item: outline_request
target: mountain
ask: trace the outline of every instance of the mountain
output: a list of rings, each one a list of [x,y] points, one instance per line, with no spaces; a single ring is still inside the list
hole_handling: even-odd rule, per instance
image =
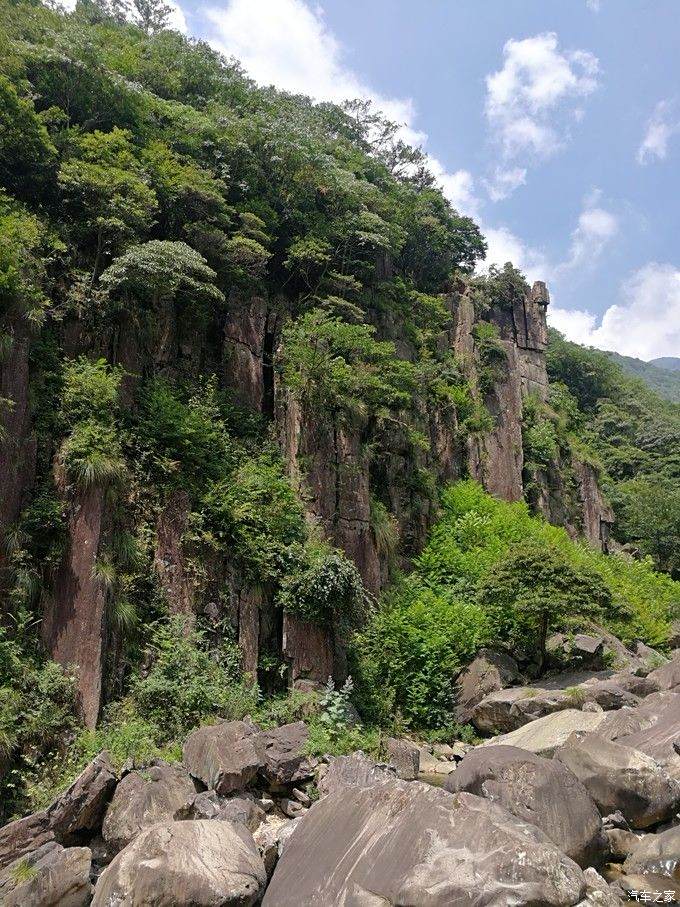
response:
[[[623,356],[615,352],[607,352],[608,356],[626,372],[642,380],[653,390],[666,399],[675,402],[680,402],[680,358],[668,357],[662,357],[648,362],[632,357]]]
[[[650,360],[650,364],[662,369],[673,371],[680,371],[680,357],[661,357]]]

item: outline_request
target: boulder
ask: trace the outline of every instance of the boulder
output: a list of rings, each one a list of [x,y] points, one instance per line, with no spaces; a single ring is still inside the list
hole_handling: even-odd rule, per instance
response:
[[[576,905],[587,893],[583,872],[533,825],[528,825],[492,802],[468,793],[453,794],[421,783],[396,780],[370,787],[340,790],[319,801],[301,818],[276,867],[263,902],[263,907],[286,907],[340,905],[424,905],[441,907],[459,904],[506,905],[510,891],[514,905]]]
[[[285,787],[310,778],[314,771],[314,763],[304,752],[309,733],[306,723],[300,721],[279,727],[271,731],[261,733],[256,744],[261,760],[261,774],[271,787]]]
[[[565,709],[532,721],[516,730],[484,742],[479,746],[502,745],[515,746],[545,756],[551,755],[562,746],[574,731],[594,731],[604,719],[605,712],[594,713],[571,709]]]
[[[432,752],[433,748],[427,747],[419,747],[419,776],[446,775],[455,770],[455,762],[445,758],[439,758]]]
[[[90,763],[65,792],[61,794],[45,809],[10,823],[0,829],[0,868],[44,844],[54,841],[66,845],[83,843],[99,829],[109,799],[116,784],[117,777],[107,754],[103,752]]]
[[[680,827],[676,826],[657,834],[648,834],[641,839],[626,858],[624,865],[624,874],[653,874],[670,877],[680,883]]]
[[[196,792],[195,788],[186,770],[180,765],[172,765],[162,760],[154,760],[147,768],[133,771],[127,774],[118,785],[104,817],[102,836],[113,852],[117,852],[131,842],[145,828],[158,822],[185,818],[189,815]]]
[[[575,667],[596,670],[602,670],[605,666],[605,640],[602,635],[578,634],[570,635],[561,633],[552,635],[547,641],[546,648],[550,661],[562,665],[570,665]]]
[[[183,761],[190,775],[200,781],[209,789],[213,789],[222,794],[243,790],[255,777],[264,764],[263,757],[258,746],[260,731],[254,724],[248,721],[229,721],[201,727],[192,732],[187,739],[183,748]]]
[[[604,878],[593,868],[589,867],[584,870],[584,877],[586,881],[586,897],[577,907],[618,907],[625,902],[610,887]]]
[[[246,826],[251,832],[255,831],[265,819],[266,813],[262,806],[251,796],[234,796],[226,798],[221,797],[214,791],[206,791],[194,796],[191,812],[191,819],[198,819],[239,822]]]
[[[472,711],[471,721],[480,732],[494,734],[512,731],[531,721],[548,714],[570,708],[582,709],[593,702],[603,710],[619,709],[625,706],[633,707],[641,700],[613,677],[605,679],[593,679],[576,685],[554,686],[547,688],[516,687],[495,692],[485,697]]]
[[[133,842],[121,851],[104,871],[97,882],[92,907],[154,907],[158,905],[172,905],[176,907],[212,907],[231,904],[246,907],[259,903],[266,881],[265,867],[251,834],[240,824],[202,820],[159,823],[142,831]]]
[[[624,861],[635,849],[643,837],[625,829],[621,828],[607,828],[605,832],[611,856],[615,860]]]
[[[92,888],[90,881],[91,853],[87,847],[74,847],[66,849],[56,842],[51,841],[15,860],[0,872],[0,904],[7,907],[82,907],[90,903]]]
[[[457,704],[455,712],[456,720],[463,724],[469,722],[473,707],[488,694],[508,686],[520,680],[520,673],[516,661],[508,655],[487,649],[481,649],[476,657],[461,673],[457,678],[455,691]]]
[[[651,758],[642,752],[609,740],[597,733],[575,734],[557,751],[555,758],[567,766],[583,783],[595,801],[602,814],[607,815],[619,810],[634,829],[645,829],[670,817],[680,804],[680,783],[671,777]]]
[[[661,895],[661,900],[656,899],[656,903],[680,903],[680,883],[667,877],[651,874],[644,875],[632,874],[626,874],[618,877],[612,885],[612,889],[621,891],[625,898],[625,902],[634,901],[646,903],[654,903],[654,899]]]
[[[446,778],[445,789],[451,792],[467,791],[498,803],[518,818],[541,829],[561,851],[584,867],[596,861],[605,844],[600,815],[594,802],[582,783],[563,764],[511,746],[491,746],[471,751],[459,764],[455,772]]]
[[[420,753],[419,748],[407,740],[395,738],[387,738],[385,744],[389,763],[394,766],[398,777],[404,780],[415,780],[418,776],[420,768]]]
[[[680,775],[680,757],[674,746],[675,742],[680,739],[680,690],[673,689],[653,694],[642,700],[638,706],[632,709],[625,709],[608,717],[598,730],[602,735],[647,754],[666,767],[673,775]]]
[[[254,839],[264,863],[268,877],[270,877],[287,841],[300,820],[298,818],[290,820],[284,820],[272,815],[254,834]]]
[[[649,674],[649,678],[656,684],[659,690],[670,690],[680,686],[680,651],[676,651],[673,655],[672,659],[662,666],[658,667]]]
[[[319,793],[321,797],[356,787],[366,787],[395,779],[396,772],[393,766],[377,763],[370,759],[362,751],[349,755],[336,758],[330,764],[318,784]]]

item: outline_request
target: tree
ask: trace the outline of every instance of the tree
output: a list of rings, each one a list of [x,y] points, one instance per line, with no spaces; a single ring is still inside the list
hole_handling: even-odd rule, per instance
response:
[[[680,492],[676,483],[660,477],[634,479],[620,484],[617,488],[614,500],[617,518],[617,535],[623,540],[637,545],[644,554],[652,556],[658,568],[676,576],[680,575]]]
[[[173,11],[173,7],[163,2],[163,0],[132,0],[135,22],[149,35],[153,35],[167,28],[169,18]]]
[[[0,184],[13,193],[22,196],[35,196],[36,188],[41,186],[51,173],[56,157],[56,150],[51,141],[46,128],[36,114],[32,102],[19,97],[15,88],[4,75],[0,75]]]
[[[216,275],[200,254],[183,242],[153,240],[144,244],[134,246],[116,260],[101,276],[101,283],[113,297],[128,295],[139,301],[146,301],[154,305],[179,299],[194,304],[206,305],[224,302],[224,295],[214,284]]]
[[[539,671],[545,659],[546,643],[550,631],[575,626],[587,619],[599,616],[611,605],[611,595],[603,580],[595,571],[584,565],[576,566],[557,548],[535,542],[515,544],[507,553],[482,579],[477,590],[477,601],[486,612],[495,635],[505,642],[529,654],[536,652]]]

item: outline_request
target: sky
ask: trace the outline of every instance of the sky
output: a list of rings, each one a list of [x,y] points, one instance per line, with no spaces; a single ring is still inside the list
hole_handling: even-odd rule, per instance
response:
[[[321,99],[371,98],[389,117],[403,125],[403,135],[428,153],[432,171],[456,209],[477,219],[490,245],[486,264],[512,261],[530,280],[545,279],[551,292],[550,322],[572,340],[646,359],[680,355],[680,25],[679,0],[303,0],[180,0],[173,17],[174,26],[237,58],[256,81]]]

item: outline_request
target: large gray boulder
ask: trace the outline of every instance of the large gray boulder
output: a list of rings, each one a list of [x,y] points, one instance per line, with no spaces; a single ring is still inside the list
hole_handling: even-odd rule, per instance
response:
[[[189,814],[196,792],[194,785],[183,766],[169,764],[161,760],[154,760],[146,769],[133,771],[126,775],[118,785],[104,817],[102,837],[114,853],[126,846],[145,828],[162,821],[186,818]]]
[[[214,791],[206,791],[197,795],[194,799],[191,810],[191,819],[209,819],[223,821],[239,822],[246,826],[253,833],[265,819],[265,811],[258,803],[253,795],[247,792],[242,796],[221,797]]]
[[[676,651],[670,661],[652,671],[649,675],[650,679],[656,684],[659,690],[670,690],[680,686],[680,651]]]
[[[605,846],[600,815],[594,802],[582,783],[561,763],[509,746],[491,746],[487,748],[479,748],[468,753],[445,782],[445,789],[452,792],[467,791],[498,803],[518,818],[541,829],[561,851],[583,866],[596,862]]]
[[[418,776],[420,768],[420,749],[410,741],[402,738],[390,738],[385,739],[385,747],[390,764],[394,766],[396,770],[397,776],[403,780],[415,780]]]
[[[471,715],[471,721],[480,732],[492,734],[509,732],[545,715],[571,708],[582,709],[587,703],[594,703],[605,711],[636,706],[641,699],[630,689],[646,683],[644,678],[634,678],[637,683],[633,682],[634,675],[614,675],[610,677],[599,677],[575,684],[569,683],[566,677],[564,684],[536,687],[514,687],[491,693],[475,706]]]
[[[307,726],[304,722],[300,721],[279,727],[271,731],[260,733],[256,744],[261,761],[260,773],[271,787],[286,787],[308,779],[314,774],[314,762],[306,755],[305,750],[309,734]]]
[[[101,825],[103,815],[117,781],[117,776],[107,754],[103,752],[90,762],[68,789],[61,794],[45,809],[10,823],[0,829],[0,869],[19,857],[52,841],[66,845],[83,843],[97,831]]]
[[[336,758],[331,761],[325,772],[319,779],[318,788],[321,797],[341,791],[356,787],[367,787],[387,781],[396,780],[396,770],[393,766],[377,763],[360,751],[349,755]]]
[[[566,709],[542,717],[530,722],[515,730],[486,741],[479,746],[505,745],[514,746],[545,756],[549,756],[562,746],[574,731],[594,731],[605,718],[605,713],[586,712],[574,709]]]
[[[0,874],[0,904],[7,907],[82,907],[90,903],[93,888],[90,882],[91,852],[87,847],[74,847],[66,849],[53,840],[28,853],[9,864]]]
[[[329,907],[333,905],[388,907],[392,905],[426,905],[432,907],[500,905],[540,905],[544,907],[574,905],[584,898],[586,887],[583,872],[538,829],[518,819],[499,806],[469,793],[452,794],[422,783],[396,780],[368,787],[340,790],[317,802],[299,822],[278,863],[263,902],[263,907]]]
[[[584,870],[584,877],[586,881],[586,897],[577,907],[618,907],[624,903],[621,897],[614,893],[604,878],[598,874],[592,866]]]
[[[607,717],[598,730],[603,736],[646,753],[667,768],[669,772],[675,776],[680,776],[680,758],[674,744],[680,740],[680,689],[673,689],[656,693],[646,697],[634,709],[623,709]]]
[[[669,818],[680,804],[680,783],[674,779],[654,760],[642,752],[609,740],[597,733],[583,735],[575,734],[557,751],[555,758],[568,767],[582,782],[593,798],[603,816],[620,811],[633,828],[645,829]]]
[[[680,825],[657,834],[648,834],[643,837],[627,857],[624,864],[624,873],[629,874],[647,874],[652,873],[673,878],[680,883]]]
[[[192,732],[185,742],[183,749],[183,761],[190,775],[200,781],[209,789],[213,789],[222,794],[243,790],[255,777],[264,764],[263,756],[258,745],[260,731],[258,727],[249,721],[229,721],[201,727]]]
[[[246,907],[259,903],[266,881],[265,867],[251,835],[243,826],[234,823],[198,820],[160,823],[143,831],[117,855],[98,880],[92,905],[96,907],[157,907],[164,905],[176,907],[216,907],[220,905],[236,905]]]
[[[471,663],[458,676],[455,687],[456,704],[455,717],[461,723],[467,723],[470,719],[473,707],[487,695],[517,682],[521,676],[516,661],[508,655],[483,648]]]

